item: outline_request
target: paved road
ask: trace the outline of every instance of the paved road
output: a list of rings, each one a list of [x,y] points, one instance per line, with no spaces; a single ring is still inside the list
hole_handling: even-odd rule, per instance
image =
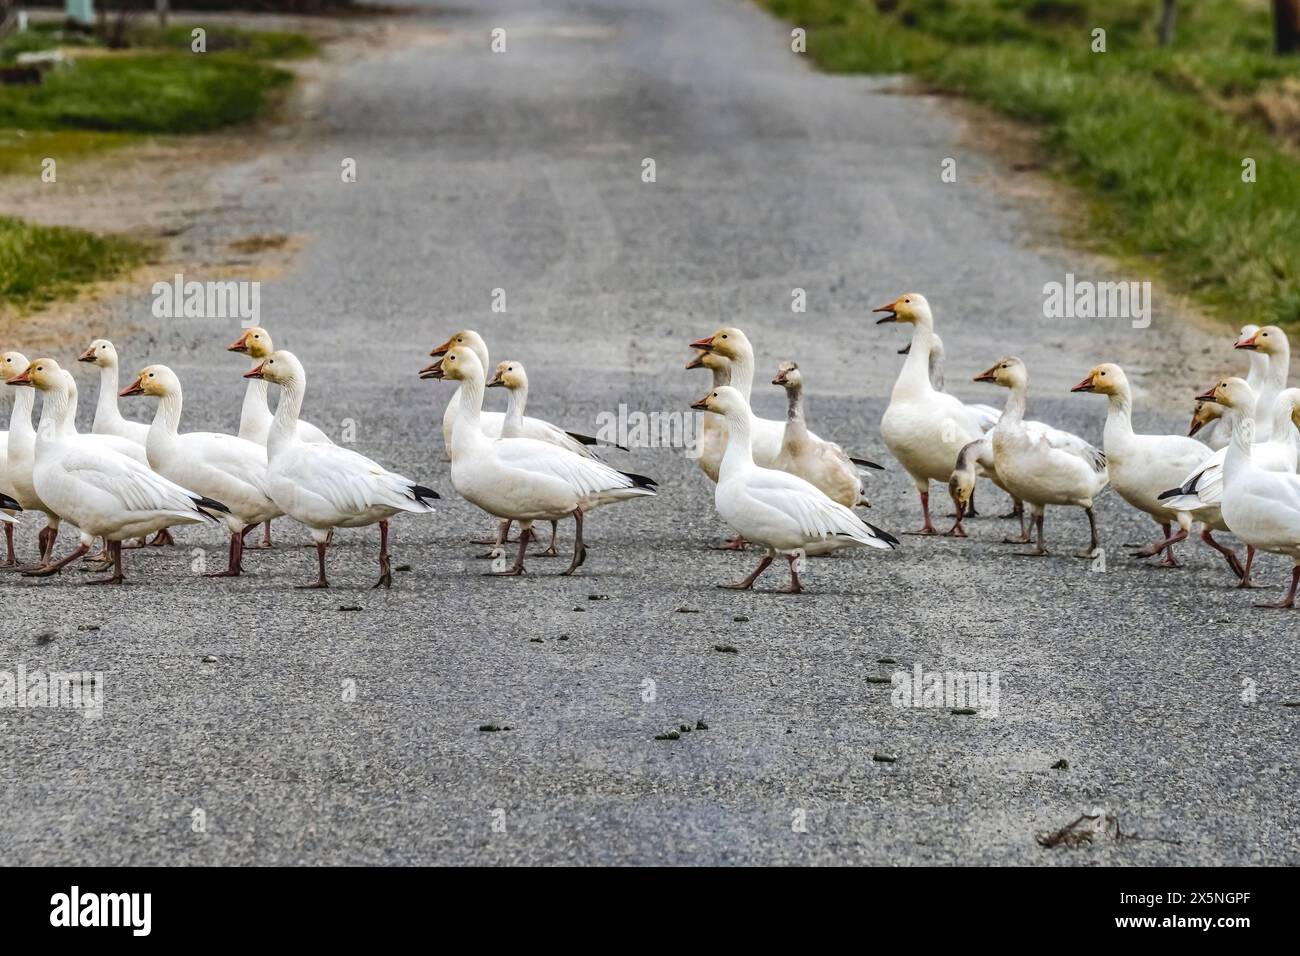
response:
[[[187,236],[199,245],[260,231],[305,237],[295,268],[263,288],[264,321],[309,367],[308,417],[336,435],[352,419],[359,449],[447,493],[437,516],[396,522],[397,587],[373,593],[373,534],[340,533],[329,593],[291,590],[312,571],[304,533],[283,521],[278,552],[251,556],[246,580],[213,582],[192,576],[191,547],[219,560],[218,537],[185,531],[182,551],[131,555],[130,588],[79,590],[74,573],[55,581],[5,580],[0,663],[105,672],[105,716],[95,722],[61,711],[0,711],[0,850],[6,863],[975,863],[1298,862],[1296,759],[1296,617],[1253,611],[1209,552],[1187,548],[1187,568],[1166,573],[1128,561],[1120,545],[1151,534],[1110,495],[1099,507],[1108,560],[1105,574],[1065,557],[1015,560],[997,543],[1008,525],[980,519],[968,541],[905,539],[903,551],[814,561],[805,597],[715,591],[754,560],[706,549],[721,533],[707,483],[679,449],[638,449],[617,461],[662,480],[660,499],[598,513],[590,523],[591,557],[581,578],[556,578],[557,562],[537,560],[524,580],[486,580],[469,542],[488,522],[451,493],[437,429],[450,387],[416,380],[428,347],[459,327],[481,328],[499,356],[528,361],[536,413],[578,427],[611,410],[680,411],[705,389],[684,344],[730,322],[751,331],[763,371],[792,356],[807,372],[814,425],[858,452],[882,459],[877,423],[898,363],[899,330],[871,325],[868,309],[906,290],[924,290],[935,305],[958,393],[997,400],[968,378],[1007,351],[1027,358],[1035,413],[1100,441],[1103,400],[1065,392],[1098,360],[1121,360],[1141,386],[1138,417],[1151,428],[1183,428],[1189,391],[1234,358],[1218,338],[1179,324],[1159,306],[1150,331],[1116,320],[1043,320],[1041,284],[1093,267],[1044,241],[1038,215],[1002,188],[1006,177],[969,148],[943,104],[882,91],[881,81],[818,75],[788,51],[787,29],[739,0],[506,3],[405,21],[400,46],[340,63],[324,92],[321,118],[253,160],[219,170],[214,208]],[[187,387],[189,428],[234,428],[243,365],[220,349],[237,332],[230,323],[152,319],[145,285],[115,306],[112,328],[142,327],[121,351],[176,367]],[[1001,695],[996,719],[893,707],[883,676],[911,667],[997,673]],[[1100,805],[1148,840],[1049,853],[1033,837]],[[874,521],[901,531],[917,523],[912,487],[896,466],[873,484]],[[1051,539],[1065,553],[1085,534],[1080,516],[1052,516]],[[777,389],[757,386],[759,411],[778,413]],[[655,735],[700,720],[709,726],[671,742]],[[507,53],[487,52],[488,30],[507,29]],[[358,160],[359,183],[339,183],[341,158]],[[791,288],[808,289],[808,313],[790,314]],[[939,163],[957,157],[959,183],[940,183]],[[656,159],[657,183],[640,182],[642,158]],[[489,311],[492,289],[506,289],[507,313]],[[1278,584],[1283,566],[1267,560],[1262,577]]]

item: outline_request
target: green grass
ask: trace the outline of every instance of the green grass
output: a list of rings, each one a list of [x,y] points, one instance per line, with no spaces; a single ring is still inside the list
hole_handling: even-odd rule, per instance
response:
[[[36,225],[9,217],[0,217],[0,302],[20,307],[38,306],[74,291],[83,284],[108,278],[145,261],[150,251],[148,245],[121,237],[94,235],[80,230]]]
[[[129,50],[79,57],[73,63],[46,73],[41,85],[0,88],[0,175],[25,176],[38,185],[43,158],[56,158],[60,183],[75,179],[76,167],[101,151],[135,142],[141,135],[206,133],[256,119],[291,81],[293,75],[269,62],[312,56],[318,49],[315,40],[298,34],[207,28],[205,54],[191,53],[191,25],[179,25],[163,30],[144,28],[131,31]],[[0,306],[30,309],[72,293],[84,284],[109,278],[146,260],[150,246],[119,236],[99,236],[73,229],[44,227],[0,216]],[[12,62],[20,52],[101,44],[93,38],[60,35],[55,24],[37,24],[31,31],[11,36],[0,45],[0,62]]]
[[[846,0],[762,0],[773,12],[808,30],[808,51],[824,69],[840,72],[901,72],[915,75],[930,85],[974,100],[1041,130],[1042,155],[1054,171],[1082,188],[1091,201],[1080,239],[1115,256],[1152,269],[1227,319],[1296,324],[1300,318],[1300,153],[1245,109],[1249,97],[1272,97],[1279,81],[1300,77],[1300,59],[1273,56],[1268,5],[1237,0],[1201,0],[1181,5],[1176,43],[1164,50],[1155,41],[1155,0]],[[1092,53],[1090,32],[1096,26],[1107,30],[1107,53]],[[1242,183],[1242,159],[1257,161],[1257,182]]]

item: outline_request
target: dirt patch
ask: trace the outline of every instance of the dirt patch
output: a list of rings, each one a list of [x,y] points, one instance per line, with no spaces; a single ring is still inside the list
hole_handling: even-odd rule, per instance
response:
[[[1287,77],[1275,83],[1267,85],[1250,96],[1225,102],[1225,107],[1249,119],[1260,123],[1294,152],[1300,152],[1300,77]]]

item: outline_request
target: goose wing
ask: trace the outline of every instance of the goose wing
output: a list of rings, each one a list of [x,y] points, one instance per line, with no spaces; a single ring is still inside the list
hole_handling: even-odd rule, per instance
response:
[[[833,537],[848,537],[872,547],[887,549],[898,546],[898,540],[888,533],[864,522],[848,508],[833,501],[813,485],[799,477],[771,469],[757,468],[746,481],[745,489],[756,504],[779,512],[794,520],[802,535],[810,541],[822,540]]]
[[[115,511],[128,515],[170,514],[183,521],[198,521],[204,516],[197,510],[206,500],[158,474],[135,460],[119,454],[104,454],[93,448],[73,448],[61,457],[61,468],[65,478],[72,483],[78,497],[89,499],[98,495],[107,495],[113,501]]]
[[[361,514],[375,507],[390,507],[403,511],[422,513],[434,510],[427,500],[439,497],[436,493],[399,474],[389,471],[370,459],[349,449],[331,444],[301,444],[284,472],[285,477],[297,484],[301,492],[317,496],[342,514]]]
[[[649,479],[619,471],[596,459],[582,457],[556,445],[530,438],[497,439],[493,446],[499,460],[505,465],[561,479],[570,485],[581,498],[624,489],[643,494],[654,494],[655,483]]]

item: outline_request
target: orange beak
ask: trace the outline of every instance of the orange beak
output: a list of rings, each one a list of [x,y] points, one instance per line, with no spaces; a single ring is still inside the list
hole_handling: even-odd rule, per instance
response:
[[[86,349],[78,358],[78,362],[91,362],[95,361],[95,350],[93,346]]]
[[[695,402],[689,407],[694,410],[709,411],[707,404],[709,396],[706,396]]]
[[[1216,397],[1217,383],[1215,386],[1211,386],[1206,392],[1197,396],[1197,399],[1201,401],[1206,401],[1219,404],[1218,400]]]
[[[144,394],[142,383],[142,375],[136,377],[133,382],[119,393],[120,397],[125,397]]]
[[[1094,384],[1092,374],[1071,389],[1070,392],[1090,392],[1094,390]]]
[[[686,369],[692,369],[704,367],[703,362],[703,351],[697,351],[690,361],[685,366]]]
[[[227,351],[245,353],[249,350],[247,343],[248,334],[246,331],[239,339],[227,347]]]
[[[978,382],[996,382],[994,375],[997,367],[996,365],[974,377],[973,381]]]
[[[1238,349],[1253,350],[1257,350],[1257,338],[1258,332],[1247,339],[1236,343],[1234,347]]]
[[[259,365],[243,375],[244,378],[262,378],[265,365],[265,361],[259,364]]]
[[[436,379],[440,380],[444,378],[442,360],[439,359],[419,371],[419,378],[424,379]]]
[[[873,313],[889,313],[878,320],[876,324],[892,323],[897,321],[896,308],[898,300],[894,301],[886,305],[873,309]]]
[[[452,339],[449,339],[441,345],[434,348],[430,351],[429,355],[436,358],[444,355],[453,347],[454,343]]]
[[[1203,427],[1203,423],[1194,414],[1188,433],[1188,437],[1192,437]]]
[[[29,376],[30,367],[18,375],[8,380],[6,384],[11,385],[24,385],[31,386],[32,382]]]
[[[713,341],[714,337],[711,336],[706,338],[690,343],[690,347],[702,351],[713,351]]]

